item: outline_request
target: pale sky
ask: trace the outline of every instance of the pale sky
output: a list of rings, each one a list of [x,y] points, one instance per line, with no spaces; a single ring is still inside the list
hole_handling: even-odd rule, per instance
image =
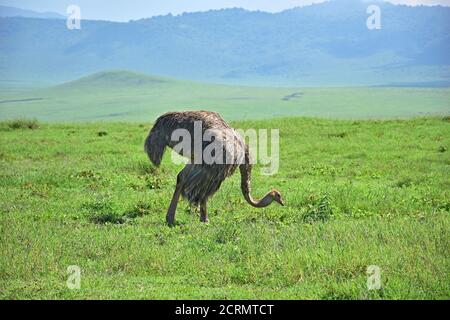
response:
[[[210,9],[214,9],[238,7],[250,10],[258,10],[272,12],[278,12],[289,8],[327,1],[325,0],[120,0],[122,1],[114,0],[0,0],[0,5],[11,6],[24,9],[28,9],[42,12],[47,11],[52,11],[65,15],[67,6],[74,4],[81,8],[82,18],[87,19],[93,19],[117,21],[127,21],[131,19],[135,20],[156,15],[164,15],[170,13],[175,15],[185,12],[205,11]],[[390,2],[399,4],[416,5],[441,5],[450,6],[450,0],[387,0]]]

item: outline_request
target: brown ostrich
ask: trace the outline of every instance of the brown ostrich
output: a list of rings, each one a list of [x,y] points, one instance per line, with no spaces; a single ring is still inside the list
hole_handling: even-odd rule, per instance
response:
[[[221,117],[218,113],[206,111],[188,111],[184,112],[170,112],[158,117],[145,142],[145,150],[154,166],[159,166],[161,162],[166,146],[173,148],[180,142],[172,140],[172,133],[177,129],[183,129],[191,135],[191,147],[191,151],[195,149],[195,126],[201,125],[201,138],[206,130],[214,132],[214,141],[219,142],[223,152],[223,161],[219,163],[209,163],[202,158],[201,162],[195,161],[195,151],[185,155],[176,150],[179,154],[192,160],[180,172],[177,177],[176,187],[167,213],[166,220],[169,225],[173,225],[178,201],[181,194],[191,204],[196,206],[200,205],[200,221],[208,222],[207,207],[207,200],[218,190],[225,179],[233,174],[239,165],[241,176],[241,189],[245,199],[250,205],[260,208],[268,206],[274,201],[284,205],[280,192],[274,189],[270,191],[260,200],[253,199],[251,195],[251,173],[252,165],[250,159],[248,148],[243,140]],[[212,142],[202,140],[200,153]]]

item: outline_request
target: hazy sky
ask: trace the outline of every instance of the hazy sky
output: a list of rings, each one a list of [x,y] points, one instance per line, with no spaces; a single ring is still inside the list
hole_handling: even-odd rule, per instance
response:
[[[326,1],[324,0],[119,0],[15,0],[0,0],[0,4],[10,6],[38,11],[52,11],[65,14],[67,6],[73,4],[79,5],[81,9],[82,18],[87,19],[95,19],[119,21],[125,21],[158,15],[164,15],[169,13],[178,14],[185,12],[202,11],[213,9],[236,7],[240,7],[252,10],[259,10],[272,12],[276,12],[293,7]],[[450,6],[450,0],[389,0],[389,2],[413,5],[421,4],[432,5],[440,4]]]

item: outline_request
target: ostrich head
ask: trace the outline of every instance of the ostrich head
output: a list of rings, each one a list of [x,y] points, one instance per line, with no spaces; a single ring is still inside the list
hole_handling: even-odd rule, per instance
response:
[[[280,205],[284,206],[284,202],[281,196],[281,193],[277,190],[276,189],[272,189],[272,191],[270,193],[273,200],[274,201],[278,202]]]

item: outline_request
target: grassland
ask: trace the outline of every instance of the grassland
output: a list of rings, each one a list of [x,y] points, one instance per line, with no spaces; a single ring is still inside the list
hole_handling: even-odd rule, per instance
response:
[[[416,116],[446,115],[450,114],[450,88],[322,88],[274,88],[216,85],[149,76],[125,71],[110,71],[98,73],[66,84],[48,88],[12,89],[3,88],[0,92],[0,120],[12,119],[20,117],[35,118],[44,121],[60,122],[69,120],[78,122],[107,120],[122,121],[151,121],[166,110],[205,109],[219,112],[228,120],[239,120],[268,119],[276,117],[306,116],[311,117],[350,119],[382,119],[405,118]]]
[[[0,298],[122,298],[189,298],[362,299],[450,299],[450,196],[449,169],[450,123],[448,117],[376,121],[325,120],[302,118],[289,118],[232,123],[237,128],[281,128],[280,172],[267,178],[254,169],[253,194],[258,197],[274,186],[282,191],[287,205],[256,209],[246,204],[239,190],[239,178],[237,174],[226,182],[210,202],[210,224],[201,224],[195,211],[184,202],[180,203],[175,228],[167,228],[164,217],[180,166],[171,163],[167,154],[161,168],[152,168],[143,151],[143,141],[150,127],[150,123],[124,123],[58,124],[18,122],[0,122]],[[382,290],[369,291],[366,286],[366,270],[369,265],[378,265],[381,269]],[[81,290],[69,290],[66,286],[68,265],[77,265],[82,269]]]

